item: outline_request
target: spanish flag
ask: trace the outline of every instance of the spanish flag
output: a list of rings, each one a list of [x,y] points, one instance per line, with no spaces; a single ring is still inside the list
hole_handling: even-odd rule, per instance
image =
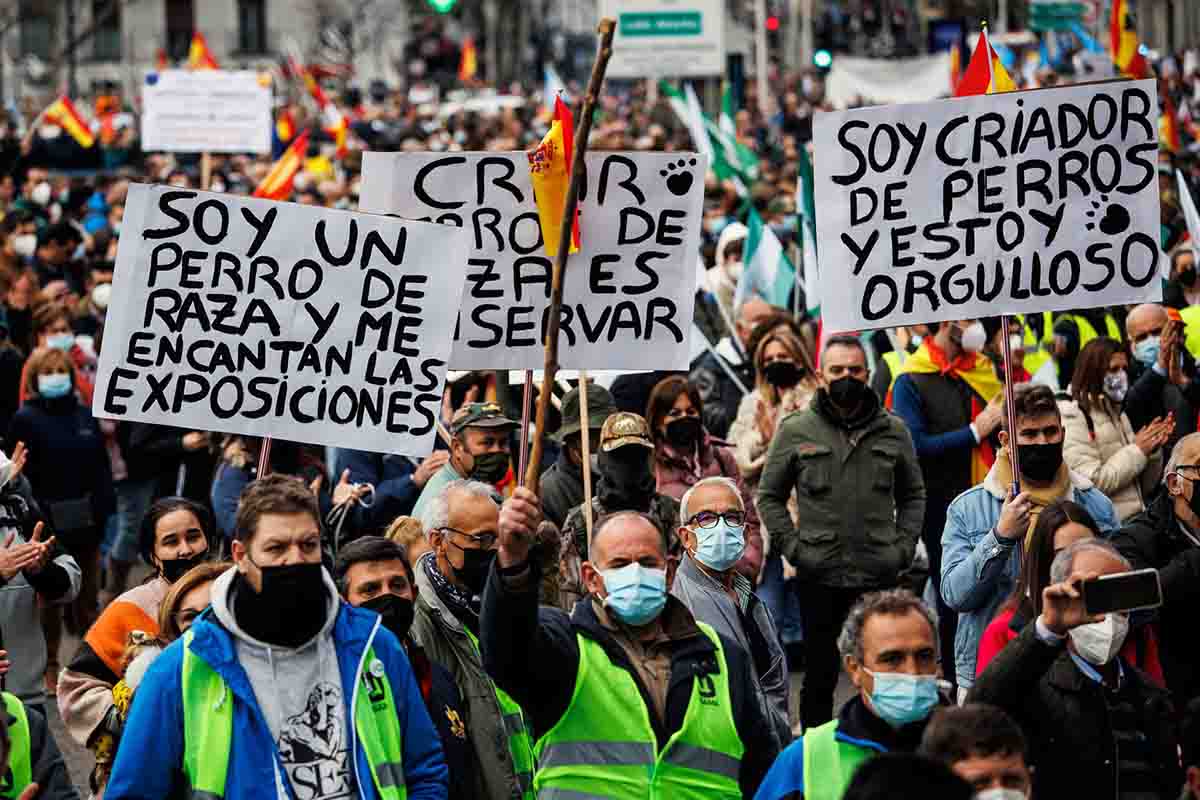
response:
[[[170,67],[165,49],[159,47],[156,53],[156,69],[160,72],[164,71]]]
[[[956,90],[962,78],[961,51],[959,44],[955,43],[950,50],[950,74],[951,86],[952,92]]]
[[[290,196],[295,175],[302,169],[308,148],[309,135],[307,129],[297,137],[273,166],[267,175],[253,193],[254,197],[276,200],[286,200]]]
[[[1159,121],[1159,127],[1160,141],[1165,149],[1173,153],[1179,153],[1182,148],[1178,117],[1175,106],[1168,93],[1164,92],[1162,96],[1164,100],[1164,106]]]
[[[47,122],[58,125],[65,131],[83,148],[89,148],[93,146],[95,140],[88,123],[80,114],[70,99],[66,95],[62,95],[43,112],[43,119]]]
[[[286,144],[290,142],[296,134],[296,126],[293,114],[290,107],[285,107],[276,119],[276,135],[279,141]]]
[[[462,45],[460,62],[458,74],[459,80],[465,82],[475,78],[477,71],[477,52],[473,36],[466,36]]]
[[[1130,6],[1130,0],[1112,0],[1112,9],[1110,21],[1110,49],[1113,62],[1122,75],[1134,78],[1150,77],[1150,67],[1139,51],[1139,44],[1134,15]]]
[[[567,197],[573,148],[573,120],[570,112],[560,99],[556,98],[554,120],[549,131],[538,146],[528,153],[531,180],[538,212],[545,252],[551,257],[556,256],[560,242],[564,208]],[[568,253],[578,252],[579,247],[578,215],[576,211]]]
[[[966,69],[955,90],[955,97],[1008,92],[1016,90],[1016,86],[988,40],[986,27],[984,28]]]
[[[208,48],[204,35],[199,32],[194,32],[190,46],[187,67],[191,70],[216,70],[220,68]]]

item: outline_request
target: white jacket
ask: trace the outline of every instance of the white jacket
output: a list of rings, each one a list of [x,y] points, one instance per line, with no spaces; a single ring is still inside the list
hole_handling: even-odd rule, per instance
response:
[[[1161,451],[1147,457],[1136,444],[1134,432],[1127,416],[1105,396],[1092,400],[1090,412],[1086,416],[1075,400],[1059,399],[1059,407],[1065,431],[1064,459],[1072,470],[1085,476],[1101,491],[1111,499],[1120,519],[1125,521],[1145,508],[1145,498],[1151,494],[1161,474],[1162,464]]]

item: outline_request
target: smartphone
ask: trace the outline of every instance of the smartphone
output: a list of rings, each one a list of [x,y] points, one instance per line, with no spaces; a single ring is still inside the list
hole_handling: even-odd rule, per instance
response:
[[[1090,614],[1105,614],[1111,612],[1155,608],[1162,604],[1162,591],[1157,569],[1145,569],[1135,571],[1101,576],[1083,582],[1082,589],[1086,611]]]

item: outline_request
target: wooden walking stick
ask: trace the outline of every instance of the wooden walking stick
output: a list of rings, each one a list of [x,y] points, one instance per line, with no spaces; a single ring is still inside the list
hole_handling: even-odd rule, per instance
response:
[[[558,246],[553,266],[548,328],[546,333],[544,369],[536,416],[536,430],[525,478],[525,486],[535,493],[539,493],[539,483],[545,426],[558,364],[558,347],[564,271],[570,247],[573,226],[584,169],[584,161],[595,106],[602,87],[608,62],[611,56],[615,22],[612,18],[603,18],[598,27],[600,42],[583,103],[574,143],[573,157]]]

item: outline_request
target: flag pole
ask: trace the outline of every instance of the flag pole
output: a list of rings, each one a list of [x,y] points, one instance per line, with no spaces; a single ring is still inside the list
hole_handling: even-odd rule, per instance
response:
[[[584,495],[583,505],[588,553],[592,552],[591,547],[593,528],[592,491],[592,479],[590,465],[590,432],[587,391],[587,370],[579,370],[578,387],[580,395],[580,420],[581,426],[582,468]]]
[[[1004,370],[1004,403],[1008,432],[1008,450],[1013,479],[1012,489],[1014,498],[1020,492],[1020,483],[1019,460],[1017,450],[1015,409],[1013,399],[1014,394],[1011,345],[1009,331],[1009,315],[1001,315],[1002,347]]]
[[[517,480],[519,486],[524,486],[526,465],[528,459],[529,431],[532,405],[533,379],[533,371],[528,369],[524,373],[520,443],[519,446]]]
[[[212,167],[212,158],[210,152],[204,151],[201,155],[201,189],[205,191],[209,191],[211,183]]]
[[[572,236],[573,226],[584,170],[584,161],[594,111],[603,83],[608,62],[611,56],[615,22],[612,18],[602,18],[598,28],[600,42],[582,106],[573,157],[558,246],[553,267],[548,329],[546,333],[543,378],[536,416],[536,428],[540,435],[535,438],[526,471],[525,485],[534,493],[538,493],[543,445],[543,438],[550,402],[550,396],[558,366],[557,359],[564,271]]]

